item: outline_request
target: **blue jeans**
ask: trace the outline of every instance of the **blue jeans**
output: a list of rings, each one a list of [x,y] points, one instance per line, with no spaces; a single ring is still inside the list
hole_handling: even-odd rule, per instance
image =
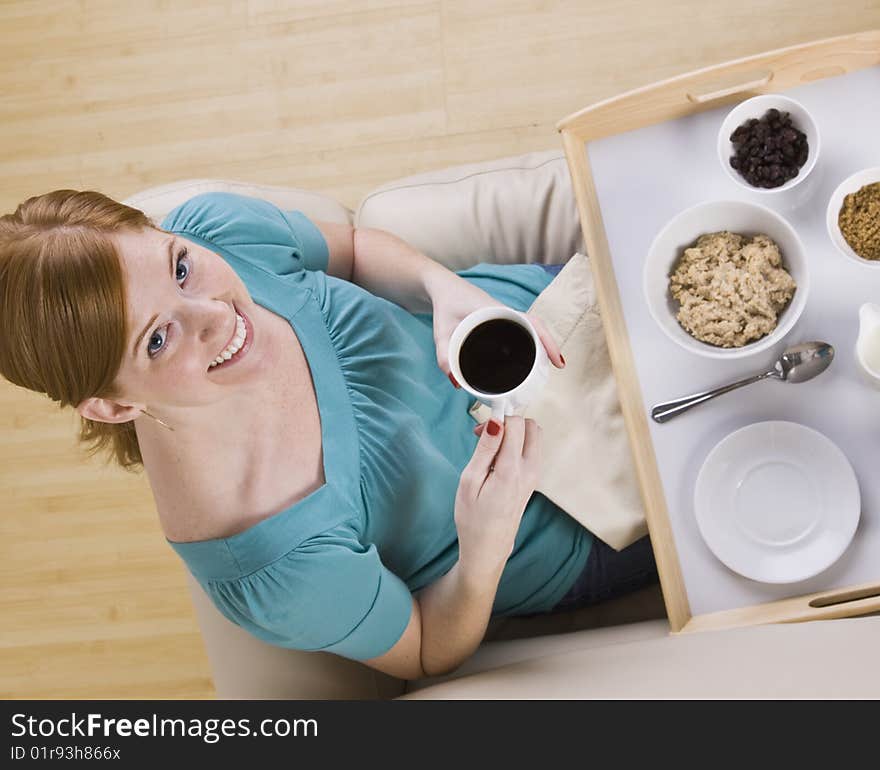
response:
[[[585,567],[569,590],[550,612],[560,612],[590,605],[618,597],[643,587],[660,582],[649,536],[645,536],[618,552],[599,539],[595,537]]]

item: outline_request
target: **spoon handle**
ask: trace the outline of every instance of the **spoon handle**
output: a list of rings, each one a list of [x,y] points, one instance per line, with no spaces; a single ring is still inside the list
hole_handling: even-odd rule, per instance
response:
[[[658,423],[666,422],[674,417],[687,411],[697,405],[705,402],[723,394],[744,386],[777,374],[772,370],[715,389],[694,394],[675,400],[658,404],[652,409],[651,416]]]

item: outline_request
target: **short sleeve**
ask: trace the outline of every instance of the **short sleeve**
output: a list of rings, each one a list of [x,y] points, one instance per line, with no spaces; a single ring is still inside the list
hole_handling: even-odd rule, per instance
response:
[[[285,211],[263,199],[224,192],[211,192],[195,196],[171,211],[160,224],[163,230],[185,236],[192,235],[277,275],[286,275],[304,269],[326,271],[329,259],[329,247],[320,230],[300,211]]]
[[[354,540],[332,536],[316,536],[285,556],[254,573],[232,581],[209,581],[204,587],[219,610],[228,618],[262,640],[279,646],[309,651],[326,651],[357,660],[365,660],[384,654],[400,639],[410,619],[413,598],[404,582],[384,566],[374,545],[364,546]]]

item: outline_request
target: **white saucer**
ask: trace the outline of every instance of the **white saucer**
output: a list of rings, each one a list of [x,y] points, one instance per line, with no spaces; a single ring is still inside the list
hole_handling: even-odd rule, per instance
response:
[[[768,421],[752,424],[731,433],[712,449],[699,472],[695,488],[695,512],[700,532],[711,551],[730,569],[750,579],[768,583],[792,583],[814,576],[829,567],[842,555],[854,535],[860,515],[861,499],[857,480],[851,465],[840,449],[821,433],[794,422]]]

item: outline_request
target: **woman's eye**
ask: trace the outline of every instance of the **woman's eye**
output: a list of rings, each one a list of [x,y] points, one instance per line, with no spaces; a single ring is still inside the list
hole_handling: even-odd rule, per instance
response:
[[[176,276],[177,280],[184,280],[189,276],[190,268],[188,258],[185,263],[183,261],[187,256],[187,248],[182,248],[178,255],[176,265]],[[180,275],[181,265],[186,264],[185,274],[182,276]]]
[[[164,348],[167,331],[167,327],[163,327],[154,332],[149,339],[147,347],[147,354],[151,359]],[[189,250],[185,247],[178,252],[176,264],[176,281],[184,282],[188,279],[190,272],[189,260],[187,255]],[[183,274],[180,273],[183,266]]]
[[[164,336],[165,332],[162,330],[158,330],[152,334],[148,342],[147,351],[149,356],[152,357],[164,346]],[[154,343],[158,339],[160,343],[154,347]]]

